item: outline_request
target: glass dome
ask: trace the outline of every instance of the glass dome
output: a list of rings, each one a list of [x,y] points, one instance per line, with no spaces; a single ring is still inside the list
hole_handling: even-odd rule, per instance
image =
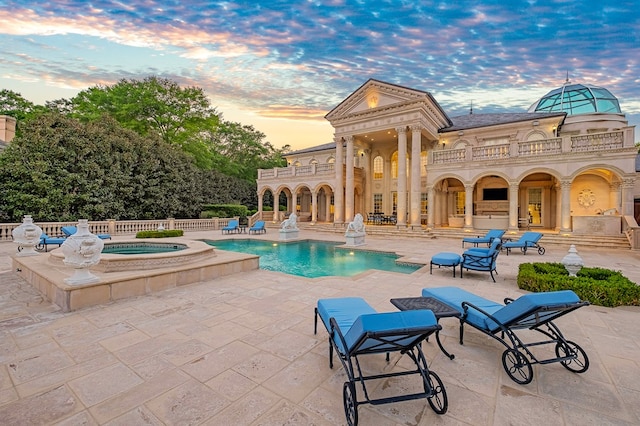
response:
[[[567,84],[548,93],[530,107],[528,112],[565,112],[569,115],[595,113],[595,112],[606,113],[621,113],[618,99],[605,88],[594,86],[588,86],[580,84]]]

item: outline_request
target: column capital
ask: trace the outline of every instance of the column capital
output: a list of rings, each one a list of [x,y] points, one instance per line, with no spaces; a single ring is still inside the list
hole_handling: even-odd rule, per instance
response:
[[[344,141],[346,141],[348,143],[352,143],[354,139],[353,135],[343,136]]]
[[[419,124],[414,124],[410,125],[411,132],[421,131],[423,128],[423,126]]]
[[[635,184],[636,178],[634,177],[630,177],[626,178],[623,178],[622,180],[622,184],[621,184],[623,188],[633,188]]]
[[[473,184],[464,184],[465,191],[473,191],[475,185]]]
[[[561,179],[560,181],[560,185],[562,189],[570,189],[572,184],[572,181],[569,179]]]
[[[395,129],[398,134],[406,134],[406,126],[401,126],[403,127],[396,127]]]

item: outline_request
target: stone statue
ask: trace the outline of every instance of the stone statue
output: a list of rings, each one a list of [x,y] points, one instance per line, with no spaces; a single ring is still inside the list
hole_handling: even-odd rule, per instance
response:
[[[350,234],[361,234],[365,232],[365,228],[363,216],[359,213],[357,214],[356,214],[353,221],[348,224],[347,229],[345,235]]]
[[[291,214],[288,219],[284,220],[281,225],[281,229],[284,230],[294,230],[298,229],[297,226],[297,216],[295,213],[291,213]]]

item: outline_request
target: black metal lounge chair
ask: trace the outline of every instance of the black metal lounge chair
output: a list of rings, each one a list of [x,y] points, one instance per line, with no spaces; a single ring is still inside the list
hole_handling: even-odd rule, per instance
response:
[[[538,253],[542,256],[545,252],[545,248],[541,246],[537,243],[543,236],[543,234],[538,232],[531,231],[527,231],[516,241],[509,241],[504,243],[502,247],[506,250],[508,256],[512,248],[520,248],[525,256],[528,248],[533,248],[537,249]]]
[[[533,378],[532,364],[545,364],[558,362],[570,371],[577,373],[585,372],[589,366],[589,360],[586,353],[578,344],[566,339],[553,321],[558,318],[590,303],[581,301],[573,291],[568,290],[528,294],[515,299],[505,298],[504,305],[481,297],[456,287],[423,288],[422,296],[435,298],[459,310],[462,314],[460,321],[460,344],[463,344],[463,327],[465,323],[490,336],[497,340],[507,348],[502,355],[502,364],[508,376],[518,384],[529,384]],[[538,359],[529,348],[549,344],[554,345],[555,357],[544,359]],[[540,332],[543,336],[542,341],[524,342],[515,332],[526,329]]]
[[[350,298],[319,299],[315,311],[314,332],[316,334],[319,315],[329,334],[329,365],[332,369],[334,348],[348,377],[343,386],[343,402],[348,425],[358,425],[358,405],[367,403],[375,405],[424,398],[436,413],[443,414],[447,411],[448,401],[444,385],[436,373],[428,369],[426,359],[421,348],[421,342],[441,328],[431,310],[419,310],[378,313],[363,298],[349,297]],[[369,395],[366,385],[367,381],[384,379],[406,375],[420,375],[424,392],[372,399]],[[417,367],[413,370],[402,370],[388,373],[364,376],[358,357],[362,355],[386,353],[389,360],[389,352],[399,351],[409,356]],[[356,386],[357,381],[362,385],[364,400],[358,401]]]
[[[478,247],[478,245],[482,243],[490,245],[492,241],[496,238],[501,239],[505,233],[505,230],[496,229],[492,229],[487,232],[485,236],[467,237],[463,238],[462,243],[462,247],[464,248],[465,243],[471,243],[474,247]]]

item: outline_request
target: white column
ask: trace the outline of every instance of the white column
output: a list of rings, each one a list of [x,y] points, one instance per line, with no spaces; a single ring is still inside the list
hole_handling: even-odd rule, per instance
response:
[[[311,203],[311,210],[312,214],[311,221],[314,225],[317,221],[317,193],[314,189],[311,193],[312,202]]]
[[[560,232],[571,232],[571,205],[570,201],[571,187],[571,180],[561,180],[561,217]]]
[[[509,231],[518,231],[519,225],[518,209],[519,199],[519,183],[511,183],[509,186]]]
[[[331,195],[326,189],[325,191],[325,219],[328,223],[331,219]]]
[[[465,222],[464,229],[473,229],[473,195],[474,185],[465,184]]]
[[[279,196],[280,192],[274,193],[276,192],[272,192],[273,196],[273,221],[277,223],[278,221],[279,223]]]
[[[259,218],[262,219],[263,203],[264,192],[260,193],[259,191],[258,193],[258,206]]]
[[[354,153],[353,136],[349,136],[345,138],[347,143],[346,156],[346,175],[345,198],[345,214],[344,219],[345,223],[353,221],[354,213],[354,190],[355,186],[354,177]]]
[[[435,226],[435,208],[434,204],[435,200],[435,191],[433,186],[427,186],[427,228],[433,229]]]
[[[335,171],[336,175],[334,189],[334,224],[340,224],[344,223],[344,191],[343,168],[343,138],[337,138],[336,143]]]
[[[398,165],[397,188],[397,227],[406,227],[407,205],[407,172],[406,167],[407,155],[407,150],[406,127],[395,128],[398,134]]]
[[[410,198],[411,202],[410,213],[410,224],[411,228],[421,228],[420,213],[421,191],[420,184],[421,180],[420,165],[421,159],[420,155],[421,151],[421,126],[417,125],[413,125],[411,128],[412,134],[411,157],[411,177]]]

